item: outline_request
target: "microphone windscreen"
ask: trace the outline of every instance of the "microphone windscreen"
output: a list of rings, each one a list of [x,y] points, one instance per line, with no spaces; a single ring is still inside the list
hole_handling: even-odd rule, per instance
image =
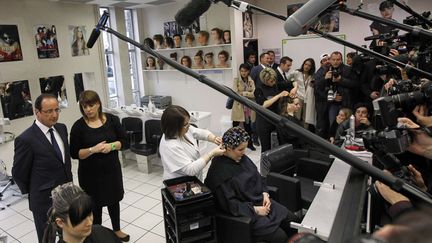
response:
[[[87,48],[92,48],[98,38],[100,34],[100,30],[99,30],[95,28],[94,28],[87,42]]]
[[[295,12],[285,21],[284,28],[286,33],[290,36],[296,36],[300,35],[304,33],[314,24],[318,21],[320,13],[324,11],[337,1],[335,0],[310,0]]]
[[[192,0],[187,4],[183,7],[183,8],[179,10],[175,16],[175,20],[177,24],[183,27],[187,27],[189,26],[198,18],[210,8],[211,4],[212,3],[208,0]]]

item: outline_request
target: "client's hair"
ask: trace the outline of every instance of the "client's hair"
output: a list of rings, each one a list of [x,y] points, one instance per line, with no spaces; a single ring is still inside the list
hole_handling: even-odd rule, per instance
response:
[[[224,147],[233,149],[237,148],[240,144],[244,142],[248,142],[250,138],[249,134],[242,128],[240,127],[232,127],[224,133],[222,138],[223,144]]]
[[[93,206],[91,198],[79,187],[70,182],[59,186],[52,190],[51,195],[53,204],[52,205],[48,212],[48,223],[46,228],[44,234],[42,242],[47,243],[54,243],[56,236],[56,231],[59,231],[61,235],[61,229],[57,226],[56,219],[58,218],[66,223],[68,218],[73,227],[79,224],[91,214]]]

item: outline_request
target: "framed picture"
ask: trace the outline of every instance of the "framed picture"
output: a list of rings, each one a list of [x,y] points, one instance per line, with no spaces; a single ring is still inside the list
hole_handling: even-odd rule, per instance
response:
[[[323,32],[339,32],[339,10],[331,10],[333,11],[328,11],[323,14],[319,19],[316,24],[312,27]],[[303,6],[302,2],[297,4],[291,4],[287,5],[287,15],[288,17],[298,10],[299,8]],[[301,34],[307,34],[307,30],[304,30],[306,31],[305,32]]]
[[[44,77],[39,79],[40,83],[41,93],[48,93],[52,94],[57,97],[57,98],[59,102],[60,108],[64,108],[68,107],[67,92],[66,94],[65,81],[64,76],[61,75],[59,76]]]
[[[21,46],[19,38],[18,30],[17,25],[0,25],[0,62],[4,62],[17,61],[23,60],[23,58]]]
[[[174,28],[175,26],[176,32],[176,33],[181,35],[185,35],[189,33],[194,34],[198,33],[201,29],[200,28],[200,22],[198,17],[197,19],[193,21],[193,22],[190,26],[186,27],[185,27],[178,25],[174,20],[174,24],[170,26],[172,27],[170,28]]]
[[[243,19],[243,37],[246,38],[252,38],[253,36],[253,26],[252,13],[250,12],[244,12],[242,13]]]
[[[55,58],[59,58],[58,41],[57,43],[56,29],[55,25],[35,25],[34,28],[36,48],[37,48],[37,52],[39,59]]]
[[[15,81],[3,83],[0,83],[0,99],[2,107],[3,113],[3,117],[8,118],[11,120],[19,118],[33,115],[33,109],[30,92],[28,80],[22,80],[20,81]]]
[[[85,26],[69,26],[69,36],[71,47],[71,52],[72,56],[79,56],[90,55],[89,50],[87,47],[86,38],[87,40],[86,34],[86,30]]]

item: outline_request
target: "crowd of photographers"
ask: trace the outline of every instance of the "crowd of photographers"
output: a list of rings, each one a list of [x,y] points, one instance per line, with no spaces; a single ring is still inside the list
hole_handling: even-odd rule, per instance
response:
[[[325,54],[321,55],[321,67],[314,76],[316,118],[315,133],[337,145],[342,145],[347,130],[350,126],[350,117],[352,112],[357,137],[362,137],[366,148],[374,154],[374,166],[410,182],[430,197],[432,190],[432,170],[430,160],[432,156],[432,116],[430,112],[432,108],[432,85],[427,79],[407,68],[403,69],[360,53],[348,53],[345,65],[342,61],[343,57],[340,52],[334,52],[329,55]],[[432,242],[432,212],[430,208],[423,208],[424,204],[420,201],[401,194],[379,181],[375,181],[372,188],[376,211],[379,215],[372,220],[375,225],[387,225],[372,236],[375,240],[369,242],[414,242]],[[373,35],[364,39],[372,41],[369,48],[376,52],[430,73],[432,69],[430,45],[427,40],[417,37],[411,33],[400,36],[396,28],[374,21],[370,26]],[[379,7],[382,18],[393,21],[394,1],[383,1]],[[414,18],[410,17],[403,22],[410,25],[417,25],[421,28],[430,28]],[[358,242],[366,242],[364,238]],[[309,242],[300,240],[294,242]]]

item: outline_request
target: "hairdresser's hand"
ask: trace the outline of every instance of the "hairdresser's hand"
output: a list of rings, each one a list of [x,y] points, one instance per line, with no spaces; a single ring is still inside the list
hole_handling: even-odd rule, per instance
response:
[[[413,179],[415,183],[422,191],[426,192],[427,190],[427,188],[424,182],[423,178],[421,174],[418,170],[414,169],[416,168],[410,164],[407,168],[408,168],[410,174],[412,179]]]
[[[417,122],[421,125],[425,127],[429,127],[432,126],[432,116],[428,116],[428,110],[426,106],[427,105],[417,105],[412,112],[417,119]]]
[[[270,211],[270,207],[258,206],[254,206],[255,213],[261,216],[266,216],[268,215]]]
[[[291,90],[289,94],[289,95],[291,98],[295,98],[297,95],[297,87],[296,87],[292,89]]]
[[[283,91],[278,94],[279,98],[288,96],[291,94],[287,91],[285,90]]]
[[[215,134],[210,134],[207,139],[207,140],[216,144],[217,145],[221,145],[222,143],[222,138],[218,136],[213,135]]]
[[[95,153],[105,153],[103,152],[105,149],[106,145],[110,145],[105,143],[107,142],[105,141],[103,141],[99,143],[92,147],[92,152]]]
[[[220,145],[214,148],[214,149],[210,151],[211,157],[215,157],[223,155],[226,150],[224,150],[226,149],[221,146],[223,145]]]
[[[222,138],[218,136],[217,135],[213,141],[215,144],[220,145],[222,144]]]

